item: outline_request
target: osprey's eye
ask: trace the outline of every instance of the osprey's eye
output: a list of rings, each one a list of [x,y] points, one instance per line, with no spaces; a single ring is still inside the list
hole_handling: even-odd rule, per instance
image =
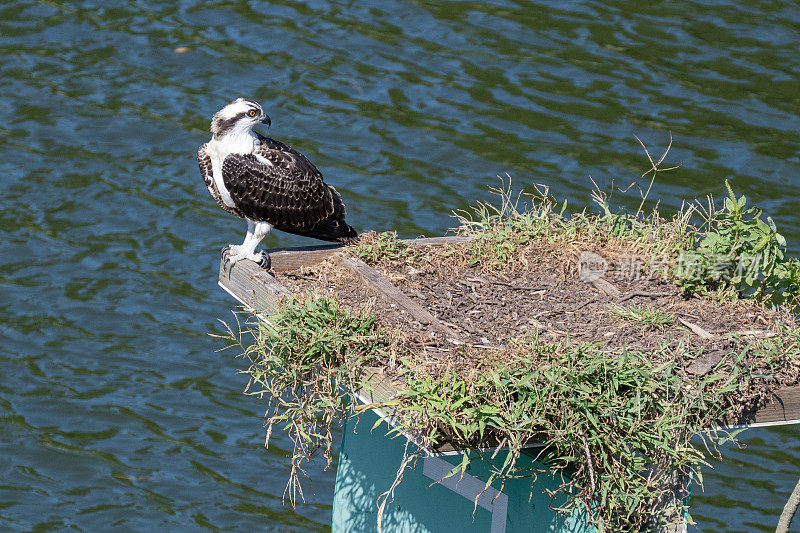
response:
[[[257,115],[257,111],[253,109],[252,109],[247,113],[249,117],[254,117]]]

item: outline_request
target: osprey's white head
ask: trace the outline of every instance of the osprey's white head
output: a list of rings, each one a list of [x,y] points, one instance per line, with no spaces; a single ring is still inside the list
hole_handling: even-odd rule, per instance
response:
[[[237,137],[243,135],[251,135],[251,131],[254,126],[260,123],[266,124],[268,127],[271,123],[270,117],[264,113],[262,108],[257,102],[243,98],[238,98],[224,107],[213,116],[210,129],[214,139],[218,140],[228,136]]]

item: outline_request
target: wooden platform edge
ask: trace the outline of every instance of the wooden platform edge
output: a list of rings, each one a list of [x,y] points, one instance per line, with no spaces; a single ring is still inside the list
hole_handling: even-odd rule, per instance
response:
[[[229,272],[225,271],[224,259],[221,257],[218,285],[243,305],[247,310],[258,313],[272,314],[277,311],[281,298],[290,295],[290,291],[270,274],[252,261],[240,261],[233,265]]]
[[[218,285],[238,301],[248,310],[256,313],[269,315],[277,311],[280,299],[290,294],[289,290],[275,279],[272,275],[251,261],[241,261],[235,264],[228,275],[224,269],[224,263],[221,258]],[[720,421],[723,428],[761,427],[800,424],[800,385],[777,389],[763,406],[755,410],[748,411],[736,420]],[[302,266],[315,264],[330,256],[343,247],[339,245],[324,245],[268,250],[272,261],[272,268],[277,272],[297,269]],[[468,237],[456,236],[412,239],[406,241],[413,245],[437,245],[467,241]]]
[[[353,395],[360,402],[362,408],[368,408],[379,416],[389,427],[393,428],[430,456],[437,455],[449,455],[459,453],[455,448],[448,444],[435,449],[425,445],[422,436],[410,429],[404,428],[395,408],[386,404],[398,398],[403,390],[379,368],[366,368],[366,387],[353,391]]]
[[[275,272],[284,272],[298,269],[303,266],[311,266],[329,257],[344,246],[342,244],[283,248],[267,250],[271,259],[271,270]],[[446,236],[442,237],[407,239],[402,241],[414,246],[424,246],[463,242],[470,238],[463,236]]]
[[[747,411],[737,420],[727,421],[726,428],[763,427],[800,424],[800,385],[781,388],[773,392],[763,406],[755,410]]]

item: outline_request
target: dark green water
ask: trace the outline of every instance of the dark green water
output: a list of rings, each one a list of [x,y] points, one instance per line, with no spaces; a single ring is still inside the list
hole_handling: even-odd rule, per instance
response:
[[[233,359],[206,333],[219,331],[218,318],[229,319],[233,301],[216,286],[218,249],[243,237],[244,224],[217,208],[200,180],[193,153],[206,138],[210,115],[240,95],[260,100],[274,122],[269,134],[297,147],[311,158],[344,196],[352,223],[360,229],[397,229],[402,236],[437,235],[454,225],[449,212],[488,197],[487,188],[507,171],[519,187],[542,182],[577,210],[589,204],[590,176],[603,188],[628,185],[648,167],[634,134],[660,155],[672,132],[675,144],[666,162],[682,168],[660,176],[652,194],[670,214],[685,200],[723,192],[723,178],[765,208],[788,237],[792,252],[800,254],[800,8],[792,2],[615,2],[565,2],[558,5],[512,2],[310,2],[287,5],[230,1],[42,2],[13,0],[0,4],[0,495],[0,530],[238,530],[325,531],[330,521],[334,473],[313,464],[305,502],[293,509],[280,503],[287,471],[285,438],[264,451],[261,403],[240,394],[246,383]],[[700,531],[771,531],[800,471],[800,428],[748,431],[745,449],[726,449],[726,461],[706,473],[706,493],[695,495],[693,513]],[[307,244],[303,239],[278,234],[267,239],[270,246]],[[636,208],[639,196],[616,194],[617,203]]]

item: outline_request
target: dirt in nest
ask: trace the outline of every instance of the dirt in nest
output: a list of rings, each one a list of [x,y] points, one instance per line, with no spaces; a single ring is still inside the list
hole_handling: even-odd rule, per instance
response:
[[[709,297],[686,297],[674,283],[660,275],[651,275],[645,267],[623,250],[610,247],[582,250],[544,243],[533,244],[525,249],[526,260],[500,272],[490,272],[468,265],[466,243],[419,247],[415,258],[400,260],[383,260],[370,264],[412,300],[431,313],[449,329],[450,335],[414,319],[409,312],[369,289],[356,274],[333,259],[296,271],[277,274],[277,278],[297,295],[307,291],[333,296],[338,302],[359,308],[367,306],[381,322],[400,330],[411,351],[450,365],[458,364],[467,347],[504,349],[512,339],[535,332],[544,340],[599,344],[609,351],[636,350],[679,356],[687,373],[706,374],[726,354],[748,339],[776,337],[783,326],[794,324],[794,318],[787,311],[772,311],[751,300],[722,300]],[[668,316],[669,323],[660,326],[637,323],[613,311],[622,308],[659,310]],[[770,383],[758,388],[764,390],[777,384],[793,384],[799,381],[797,364],[778,370],[772,364],[767,368],[756,368],[760,363],[753,361],[754,371],[771,373]],[[589,281],[593,277],[579,270],[579,261],[588,254],[604,263],[603,279],[612,285],[610,294]]]

